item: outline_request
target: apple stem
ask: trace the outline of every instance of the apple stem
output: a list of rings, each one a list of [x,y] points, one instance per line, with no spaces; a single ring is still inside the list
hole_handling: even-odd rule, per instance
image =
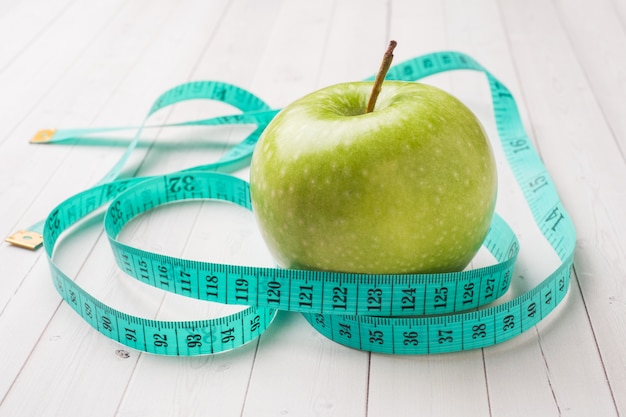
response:
[[[393,51],[398,43],[394,40],[391,40],[382,60],[381,65],[376,75],[374,83],[366,108],[366,113],[369,113],[373,111],[379,94],[381,90],[383,82],[390,67],[393,59]]]

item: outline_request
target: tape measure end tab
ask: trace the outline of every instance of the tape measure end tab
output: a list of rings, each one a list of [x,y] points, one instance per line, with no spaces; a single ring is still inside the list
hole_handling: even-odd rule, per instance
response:
[[[7,243],[23,248],[32,250],[36,250],[43,245],[43,236],[39,233],[25,230],[21,230],[14,233],[5,239]]]
[[[46,143],[50,142],[55,133],[56,133],[56,129],[44,129],[37,132],[30,141],[30,143],[35,143],[37,144]]]

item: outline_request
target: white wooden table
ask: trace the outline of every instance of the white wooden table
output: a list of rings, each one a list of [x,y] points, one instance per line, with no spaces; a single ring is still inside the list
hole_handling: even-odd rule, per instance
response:
[[[414,357],[371,354],[337,345],[315,332],[299,314],[280,312],[275,324],[260,339],[240,349],[215,356],[179,358],[157,356],[126,349],[96,332],[64,303],[52,285],[45,255],[0,243],[0,416],[9,416],[485,416],[626,416],[626,146],[626,3],[622,0],[446,0],[261,1],[195,0],[1,0],[0,5],[0,236],[4,237],[45,217],[55,204],[95,183],[119,158],[127,141],[123,136],[113,145],[32,145],[27,142],[38,129],[140,124],[154,99],[164,90],[186,81],[211,79],[230,82],[251,90],[277,108],[310,91],[332,83],[361,79],[374,73],[389,38],[397,39],[396,62],[437,50],[460,50],[476,58],[515,93],[526,125],[576,225],[578,240],[571,290],[563,305],[535,328],[504,344],[468,352]],[[125,229],[125,241],[165,253],[220,261],[272,265],[249,214],[217,205],[190,203],[159,209]],[[132,313],[166,319],[197,319],[216,312],[220,308],[168,295],[130,280],[116,269],[97,217],[66,238],[56,258],[69,274],[104,301]],[[126,174],[146,175],[169,172],[211,161],[230,144],[242,138],[242,130],[222,128],[152,130],[127,166]],[[434,77],[432,82],[452,91],[477,112],[489,132],[495,134],[486,85],[481,75],[461,73]],[[508,207],[509,219],[526,249],[518,276],[549,266],[549,256],[534,250],[533,235],[522,220],[524,207]],[[197,101],[155,115],[156,122],[196,119],[210,115],[216,108]],[[512,192],[502,188],[500,198],[505,201]],[[247,179],[246,168],[235,174]]]

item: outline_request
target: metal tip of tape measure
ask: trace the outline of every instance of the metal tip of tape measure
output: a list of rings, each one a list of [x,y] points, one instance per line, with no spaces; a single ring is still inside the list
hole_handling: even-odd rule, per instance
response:
[[[43,236],[39,233],[25,230],[21,230],[16,232],[5,239],[7,242],[12,244],[16,246],[32,250],[37,250],[43,243]]]
[[[44,129],[37,132],[30,141],[30,143],[46,143],[50,141],[54,135],[56,131],[56,129]]]

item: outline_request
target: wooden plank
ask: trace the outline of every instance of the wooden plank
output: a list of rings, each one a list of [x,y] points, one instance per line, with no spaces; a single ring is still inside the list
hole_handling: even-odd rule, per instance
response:
[[[12,385],[10,394],[3,401],[3,407],[10,410],[25,406],[24,400],[32,390],[44,389],[45,384],[52,384],[58,386],[60,390],[67,389],[72,390],[72,378],[53,368],[44,374],[40,372],[41,364],[52,361],[64,364],[58,359],[59,351],[54,348],[67,352],[75,352],[77,348],[83,354],[89,355],[95,349],[109,359],[95,362],[105,368],[86,368],[91,373],[87,379],[98,379],[99,372],[106,374],[106,367],[113,361],[119,360],[113,353],[118,346],[98,335],[89,347],[81,346],[80,340],[89,339],[89,335],[96,333],[63,304],[60,313],[61,317],[54,320],[47,331],[52,333],[50,337],[41,339],[41,343],[20,373],[20,378]],[[169,2],[162,2],[159,7],[154,3],[151,13],[144,16],[145,20],[141,20],[143,9],[139,3],[136,8],[131,8],[112,23],[110,30],[118,32],[120,27],[133,28],[127,35],[140,34],[139,38],[143,38],[140,48],[144,49],[150,44],[151,36],[162,36],[163,23],[169,22],[169,36],[175,38],[184,34],[188,37],[188,46],[194,45],[194,40],[200,38],[204,30],[203,24],[207,23],[206,16],[199,14],[195,3],[188,3],[186,7],[173,7]],[[43,268],[38,275],[29,275],[26,281],[29,285],[23,285],[25,291],[17,294],[9,305],[9,309],[23,315],[28,321],[22,323],[28,331],[36,333],[34,341],[30,336],[21,341],[26,345],[16,344],[11,347],[11,353],[2,359],[12,360],[8,368],[20,371],[20,367],[32,349],[32,344],[46,325],[58,302],[58,298],[51,286],[41,286],[42,290],[47,289],[47,294],[39,292],[33,293],[26,292],[31,282],[36,283],[38,278],[45,278],[50,283],[49,273]],[[182,48],[176,43],[171,43],[169,48],[165,48],[164,43],[155,46],[144,59],[143,65],[137,66],[134,59],[127,61],[126,72],[116,69],[122,80],[127,76],[128,71],[138,71],[144,74],[153,74],[152,82],[156,84],[155,90],[162,91],[164,85],[172,83],[171,74],[169,79],[159,79],[161,72],[155,72],[150,55],[167,55],[171,59],[170,68],[177,68],[181,71],[186,71],[185,78],[189,73],[189,65],[180,65],[185,61],[195,65],[199,53],[205,44],[206,40],[195,45],[201,49]],[[76,172],[94,172],[88,168],[94,165],[88,153],[91,149],[75,148],[69,151],[78,158],[68,157],[73,162],[60,167],[51,182],[61,184],[74,181],[80,187],[86,187],[95,180],[87,176],[76,178]],[[50,403],[43,402],[29,404],[32,409],[56,413],[58,409],[71,409],[91,406],[89,402],[67,403],[61,397],[49,397]],[[91,250],[90,239],[87,235],[87,240],[74,242],[74,251],[70,251],[69,268],[70,273],[82,267],[81,259],[85,259]],[[112,260],[104,239],[95,252],[96,269],[85,272],[88,278],[92,274],[97,276],[98,272],[112,268]],[[77,74],[94,74],[93,70],[103,63],[91,58],[87,52],[85,61],[81,61],[74,69]],[[118,376],[124,378],[122,374],[109,374],[111,383],[108,387],[119,396],[123,391],[131,374],[126,374],[126,382],[119,384]],[[126,96],[125,106],[116,105],[118,117],[123,117],[138,112],[130,108],[137,105]],[[207,5],[206,13],[213,16],[216,22],[220,17],[220,10],[225,3],[213,4]],[[28,315],[28,305],[33,302],[44,307],[55,307],[36,315]],[[92,46],[94,53],[102,49],[111,38],[105,37],[102,43],[97,42]],[[116,39],[119,47],[132,45],[124,35]],[[195,31],[188,31],[188,26],[183,23],[195,19],[198,23],[191,26]],[[55,196],[51,194],[48,198],[56,204],[59,198],[58,191]],[[114,83],[120,83],[120,78],[115,79],[112,75],[105,80]],[[132,373],[134,358],[129,363],[125,369]],[[149,103],[145,103],[138,114],[145,114]],[[106,288],[111,282],[104,281],[96,289]],[[109,167],[117,156],[113,152],[108,161]],[[91,235],[91,242],[101,233],[97,231]],[[125,293],[121,288],[122,294],[132,298],[133,292]],[[46,204],[47,198],[42,198],[37,204]],[[107,61],[112,56],[102,56],[102,60]],[[97,116],[99,110],[96,106],[93,110]],[[49,345],[50,340],[61,343]],[[111,149],[105,149],[103,153],[111,153]],[[60,355],[71,361],[71,356]],[[114,411],[118,403],[112,403]],[[11,374],[7,373],[8,383]],[[9,321],[8,326],[16,322]],[[156,92],[149,99],[156,97]],[[35,299],[38,294],[42,299]],[[125,53],[133,51],[128,48]],[[97,397],[89,400],[97,401]],[[65,336],[59,338],[58,334]]]
[[[261,337],[258,354],[250,377],[249,387],[242,412],[242,416],[307,415],[364,415],[366,404],[368,354],[343,347],[334,343],[315,332],[300,314],[281,313],[272,327]],[[355,4],[321,1],[304,3],[284,2],[268,43],[267,58],[258,69],[254,85],[263,97],[282,106],[303,95],[332,82],[325,74],[341,73],[342,68],[361,69],[349,63],[363,56],[361,52],[372,39],[380,39],[383,28],[376,28],[367,34],[365,27],[344,27],[343,22],[353,21],[347,17],[355,11],[370,16],[380,13],[382,4],[373,2]],[[354,71],[356,79],[363,76],[361,71]],[[374,53],[374,61],[379,60],[378,53]]]
[[[368,393],[368,416],[413,416],[423,414],[442,416],[482,416],[489,415],[488,394],[482,352],[478,350],[456,354],[436,355],[411,357],[383,355],[371,355],[370,378]],[[433,51],[450,49],[446,28],[449,22],[446,13],[446,5],[442,2],[416,1],[395,1],[391,4],[390,29],[390,36],[398,41],[395,62],[400,62]],[[421,81],[451,91],[455,75],[443,74],[427,78]]]
[[[623,116],[623,110],[626,106],[626,84],[625,80],[626,66],[626,43],[625,28],[610,0],[595,1],[594,7],[585,7],[586,3],[579,0],[572,2],[556,1],[555,8],[576,59],[579,64],[603,115],[621,151],[622,155],[626,155],[626,121]]]
[[[505,346],[485,350],[485,360],[490,396],[490,406],[494,415],[521,415],[548,414],[546,410],[557,416],[564,407],[579,415],[586,415],[592,410],[603,409],[602,414],[612,415],[614,411],[610,403],[610,391],[608,386],[602,383],[601,361],[593,340],[593,334],[587,319],[584,304],[575,287],[570,293],[567,303],[555,315],[539,325],[536,342],[520,347],[517,343],[532,335],[526,335],[516,343],[515,350],[507,350],[511,355],[520,356],[526,360],[512,361],[503,353]],[[482,53],[492,58],[511,55],[499,12],[495,4],[484,3],[479,16],[461,8],[449,8],[459,12],[458,19],[446,27],[463,28],[463,22],[483,22],[470,27],[459,40],[464,45],[469,46],[472,56],[478,56]],[[514,91],[519,91],[518,100],[523,104],[525,83],[517,87],[515,68],[510,61],[499,63],[493,61],[492,66],[501,70],[496,73]],[[595,391],[590,396],[598,401],[589,401],[586,397],[568,396],[575,386],[590,379],[598,381],[593,387]],[[545,258],[541,253],[524,257],[525,244],[532,244],[532,240],[521,239],[522,253],[519,261],[538,264],[540,259]],[[525,384],[509,376],[524,373],[528,379],[534,381],[533,385]],[[552,341],[557,338],[560,349],[558,354],[549,350],[547,340]],[[548,268],[532,268],[539,277],[552,271],[547,263]],[[556,25],[559,21],[551,16],[545,18],[546,24]],[[554,374],[559,375],[569,373],[569,379],[557,381]],[[570,363],[579,363],[584,356],[585,362],[573,370]],[[527,111],[532,110],[531,103],[521,107]],[[535,121],[531,119],[528,125],[531,133]],[[562,366],[561,372],[554,372],[556,366]],[[543,144],[539,140],[538,146],[541,150]],[[529,33],[527,27],[524,33]]]
[[[579,234],[574,285],[564,305],[536,328],[502,345],[470,352],[422,357],[405,357],[370,354],[341,347],[315,332],[299,314],[280,313],[274,325],[261,339],[233,352],[202,358],[165,358],[125,349],[94,331],[60,300],[51,283],[45,256],[0,244],[0,415],[236,415],[489,415],[625,415],[625,328],[623,215],[626,201],[622,188],[625,169],[621,112],[625,9],[621,2],[600,0],[592,11],[585,1],[523,2],[493,0],[430,2],[425,0],[280,2],[229,1],[219,2],[45,2],[25,0],[0,3],[0,34],[16,34],[16,43],[0,45],[0,233],[35,222],[62,198],[89,186],[103,175],[122,153],[121,146],[36,146],[25,143],[38,128],[133,124],[141,121],[154,98],[165,89],[192,79],[218,79],[242,85],[277,107],[326,84],[363,78],[373,73],[389,38],[397,38],[396,62],[433,50],[458,49],[473,55],[512,89],[520,104],[523,117],[574,219]],[[248,212],[219,203],[190,203],[164,207],[141,217],[124,230],[122,239],[140,246],[187,257],[267,265],[273,264]],[[100,235],[100,217],[96,217],[66,239],[56,258],[72,276],[112,305],[134,313],[163,318],[204,318],[232,309],[167,295],[129,279],[114,267],[106,239]],[[126,170],[130,173],[156,174],[208,162],[245,134],[241,128],[183,128],[149,133]],[[526,245],[536,239],[525,210],[519,208],[519,193],[508,187],[510,175],[505,169],[498,207],[521,235],[523,250],[514,291],[522,291],[555,262],[542,245]],[[452,91],[481,116],[490,135],[495,133],[484,82],[477,74],[461,72],[427,80]],[[204,117],[221,108],[210,103],[196,102],[157,113],[153,122]],[[247,179],[247,168],[235,174]]]
[[[0,44],[0,74],[22,53],[37,39],[45,35],[48,29],[57,18],[62,17],[71,2],[63,1],[47,2],[43,4],[37,0],[32,1],[6,2],[0,5],[0,39],[6,40]]]
[[[531,330],[513,340],[484,350],[483,356],[490,414],[495,415],[513,416],[532,415],[558,415],[558,406],[551,392],[550,376],[547,372],[540,341],[535,330]],[[552,251],[543,244],[544,240],[538,233],[532,233],[536,228],[517,186],[506,163],[495,127],[491,108],[485,113],[484,103],[490,103],[485,81],[472,82],[464,77],[456,77],[453,91],[480,115],[492,140],[499,163],[499,183],[498,212],[509,221],[519,237],[521,249],[513,287],[514,293],[521,294],[539,283],[541,279],[549,274],[558,263],[554,258],[544,255]],[[517,99],[520,107],[524,112],[523,92],[517,81],[514,66],[511,60],[511,53],[496,2],[490,1],[480,1],[480,7],[470,7],[464,2],[455,1],[447,3],[447,33],[452,49],[466,51],[480,62],[511,90]],[[520,373],[526,375],[523,380],[514,377]],[[525,116],[526,126],[532,126]],[[475,101],[482,97],[482,105]],[[525,384],[530,379],[534,384]]]
[[[120,406],[120,412],[131,412],[135,410],[145,410],[156,416],[163,415],[195,413],[199,415],[210,409],[220,415],[229,416],[240,415],[246,398],[252,366],[256,363],[258,339],[242,348],[205,359],[186,359],[175,364],[168,364],[151,356],[143,355],[138,362],[138,372],[133,373],[128,390]],[[194,220],[192,224],[175,228],[184,234],[170,239],[162,234],[154,239],[150,239],[155,233],[136,233],[132,242],[146,244],[146,239],[153,242],[170,241],[170,245],[184,244],[184,251],[179,253],[190,258],[232,263],[248,262],[258,266],[271,266],[272,262],[263,245],[250,213],[243,214],[241,208],[215,207],[215,203],[206,203],[190,209],[188,214],[182,217]],[[247,2],[235,2],[221,20],[220,30],[215,33],[215,38],[204,52],[191,76],[195,79],[217,79],[237,84],[254,92],[254,80],[267,53],[259,48],[248,48],[263,38],[270,40],[278,7],[280,2],[266,3],[251,7]],[[159,318],[172,317],[172,313],[188,312],[187,317],[194,312],[189,305],[199,311],[200,305],[190,300],[167,296],[159,312]],[[179,369],[168,373],[173,374],[170,384],[154,389],[154,374],[149,370],[163,366]],[[202,155],[185,155],[186,162],[180,168],[202,163]],[[153,148],[146,160],[165,159],[166,150]],[[232,308],[212,305],[204,317],[213,317],[222,310],[232,312]],[[168,223],[181,219],[181,207],[170,213]],[[195,371],[189,372],[187,363],[207,363]],[[149,223],[157,233],[163,221],[151,219]],[[218,130],[215,135],[223,135],[228,131]],[[183,109],[189,115],[197,110]],[[180,404],[174,412],[171,408],[173,404]],[[161,172],[164,165],[159,161],[158,167]],[[150,403],[146,407],[146,398],[150,398]],[[164,249],[165,243],[161,243],[160,251]],[[195,114],[196,118],[208,115]]]
[[[87,10],[78,7],[70,9],[51,26],[47,36],[31,44],[0,76],[0,83],[6,94],[0,97],[1,105],[16,111],[3,114],[2,138],[10,138],[0,145],[1,188],[3,195],[3,203],[0,207],[0,214],[3,219],[0,228],[3,236],[8,235],[20,220],[28,222],[20,226],[26,227],[58,202],[58,190],[55,197],[43,202],[47,207],[35,212],[34,216],[24,218],[23,214],[37,197],[42,185],[41,175],[51,175],[59,161],[54,158],[62,154],[62,148],[47,154],[33,150],[19,135],[24,132],[15,126],[36,108],[41,94],[47,93],[62,75],[72,60],[62,56],[49,57],[50,42],[68,43],[68,28],[75,28],[83,33],[83,37],[75,41],[73,48],[69,43],[66,51],[70,54],[78,53],[96,37],[102,26],[94,23],[87,25],[79,17],[92,18],[91,14],[100,15],[104,23],[117,11],[118,5],[111,3],[107,7],[92,7]],[[50,278],[38,280],[49,274],[43,256],[8,246],[0,255],[4,279],[0,282],[0,327],[6,335],[17,334],[22,335],[10,345],[3,345],[2,366],[4,376],[0,380],[0,396],[4,397],[6,393],[37,340],[50,315],[58,305],[58,299],[49,291],[53,287],[40,284],[50,282]],[[47,71],[41,73],[35,64],[40,56],[47,60]],[[31,125],[25,129],[30,135],[36,128]],[[29,89],[30,81],[39,89]]]
[[[624,247],[623,238],[619,233],[624,229],[622,214],[626,206],[622,186],[616,178],[624,178],[626,166],[604,116],[593,95],[592,85],[585,76],[558,19],[557,11],[550,3],[532,2],[522,7],[513,1],[501,5],[519,77],[524,86],[524,93],[542,155],[572,216],[577,229],[579,246],[575,266],[577,280],[572,283],[581,289],[583,306],[577,305],[592,323],[592,335],[580,336],[587,343],[597,343],[600,355],[591,355],[578,351],[577,337],[587,326],[566,322],[573,345],[552,339],[559,333],[552,329],[544,335],[542,344],[552,374],[552,385],[558,393],[561,408],[585,415],[598,412],[600,406],[604,415],[623,413],[624,371],[623,350],[626,334],[622,319],[618,312],[624,308],[618,303],[611,304],[607,301],[623,292],[623,282],[618,259],[624,255],[618,248]],[[571,375],[578,366],[588,366],[591,377],[586,374]],[[593,385],[587,382],[589,378],[598,382]],[[591,386],[599,391],[590,393]],[[582,388],[586,395],[580,394]]]

